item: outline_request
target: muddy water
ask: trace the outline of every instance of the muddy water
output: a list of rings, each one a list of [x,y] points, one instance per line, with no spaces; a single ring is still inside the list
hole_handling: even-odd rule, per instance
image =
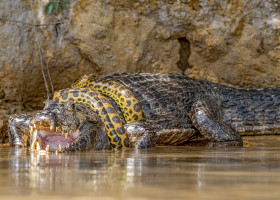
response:
[[[0,199],[109,199],[236,199],[280,199],[280,137],[265,136],[265,137],[244,138],[245,148],[216,148],[194,147],[159,147],[146,150],[131,150],[97,151],[57,155],[53,154],[45,155],[38,155],[26,149],[16,149],[4,145],[0,146]]]

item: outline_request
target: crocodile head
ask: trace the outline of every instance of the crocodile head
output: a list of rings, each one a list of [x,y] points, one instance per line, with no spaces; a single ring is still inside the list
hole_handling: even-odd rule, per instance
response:
[[[107,142],[107,138],[105,135],[105,130],[104,125],[101,121],[100,117],[86,104],[75,104],[71,101],[64,103],[55,103],[51,100],[47,100],[45,108],[33,115],[32,119],[30,121],[29,126],[31,149],[44,150],[53,152],[57,151],[60,152],[77,150],[98,149],[104,148]]]

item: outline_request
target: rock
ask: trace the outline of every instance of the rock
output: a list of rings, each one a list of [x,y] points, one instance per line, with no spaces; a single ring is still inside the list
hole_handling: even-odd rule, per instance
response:
[[[6,122],[0,126],[0,144],[8,143],[9,142],[8,133],[8,123]]]
[[[276,0],[261,0],[211,1],[189,0],[172,1],[162,0],[147,1],[141,0],[121,1],[109,0],[104,1],[90,0],[83,0],[69,1],[66,9],[47,15],[45,11],[46,1],[25,1],[15,0],[0,2],[1,13],[0,22],[0,121],[5,122],[11,114],[23,112],[30,112],[43,108],[43,102],[47,96],[41,69],[40,49],[43,56],[44,70],[51,90],[51,86],[46,68],[48,66],[54,90],[67,87],[77,78],[81,75],[90,73],[105,74],[117,72],[156,72],[183,73],[192,77],[240,87],[280,87],[280,3]],[[31,24],[40,24],[43,26],[35,26]]]

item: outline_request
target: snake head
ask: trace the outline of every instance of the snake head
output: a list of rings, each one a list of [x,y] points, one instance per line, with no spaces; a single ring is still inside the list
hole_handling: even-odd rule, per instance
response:
[[[76,80],[74,82],[71,86],[72,88],[87,87],[90,81],[98,79],[98,76],[94,74],[89,74],[91,75],[84,75],[79,78]]]

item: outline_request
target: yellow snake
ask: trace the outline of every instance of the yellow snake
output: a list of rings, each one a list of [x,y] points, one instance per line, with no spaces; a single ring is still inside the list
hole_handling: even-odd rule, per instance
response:
[[[104,95],[109,97],[113,99],[121,110],[127,123],[129,123],[138,121],[145,120],[145,119],[141,105],[139,101],[134,95],[130,89],[129,89],[124,85],[118,82],[114,81],[106,81],[98,80],[98,76],[91,74],[93,75],[85,75],[83,76],[73,83],[72,87],[75,88],[84,87],[88,87],[97,91],[98,91]]]

